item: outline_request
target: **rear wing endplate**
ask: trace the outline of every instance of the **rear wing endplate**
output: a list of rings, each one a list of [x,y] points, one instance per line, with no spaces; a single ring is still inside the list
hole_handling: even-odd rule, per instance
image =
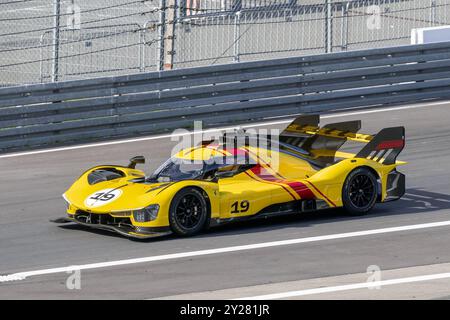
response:
[[[389,165],[396,163],[397,156],[401,153],[405,145],[405,127],[392,127],[383,129],[377,134],[373,138],[355,157],[360,158],[368,158],[372,160],[380,162],[383,158],[382,164]]]

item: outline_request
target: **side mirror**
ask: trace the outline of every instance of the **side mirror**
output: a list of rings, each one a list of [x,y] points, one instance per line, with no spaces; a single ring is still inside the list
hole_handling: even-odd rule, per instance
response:
[[[218,179],[222,178],[233,177],[235,174],[236,176],[236,171],[216,171],[214,175],[215,178]]]
[[[128,168],[134,169],[136,166],[136,164],[144,164],[145,162],[145,157],[143,156],[136,156],[132,158],[131,158],[129,163]]]
[[[254,164],[245,164],[241,165],[238,165],[237,169],[235,165],[230,165],[229,170],[220,171],[216,171],[214,174],[214,177],[216,180],[222,178],[232,177],[254,167]]]

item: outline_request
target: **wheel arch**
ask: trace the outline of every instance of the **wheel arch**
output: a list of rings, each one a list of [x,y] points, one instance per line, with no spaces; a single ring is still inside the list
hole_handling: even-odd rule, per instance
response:
[[[212,213],[211,199],[208,193],[205,189],[200,186],[196,185],[186,185],[177,190],[177,191],[171,199],[170,202],[169,207],[172,202],[175,195],[182,191],[186,189],[195,189],[201,192],[204,197],[205,200],[207,205],[207,217],[205,223],[204,228],[208,228],[210,224]]]
[[[377,170],[369,165],[365,164],[363,165],[357,166],[351,170],[347,173],[346,178],[354,171],[358,169],[364,168],[368,170],[374,174],[377,180],[381,180],[381,177]]]
[[[181,191],[182,190],[189,188],[195,189],[201,192],[205,198],[207,204],[208,214],[210,218],[211,216],[211,202],[210,197],[208,193],[205,189],[200,186],[196,185],[193,185],[189,186],[185,186],[177,191],[177,193]]]
[[[346,179],[350,174],[352,172],[360,168],[364,168],[368,170],[373,173],[377,180],[377,202],[381,201],[382,189],[382,178],[378,171],[374,168],[366,164],[359,166],[356,167],[347,174]]]
[[[360,215],[365,214],[371,210],[375,204],[379,201],[381,194],[381,189],[380,187],[382,178],[375,168],[368,165],[361,165],[355,167],[347,173],[346,178],[345,176],[344,184],[342,188],[342,200],[344,208],[352,215]],[[348,198],[347,188],[348,186],[347,182],[350,177],[358,170],[369,172],[373,175],[376,190],[376,193],[371,200],[367,203],[366,207],[360,207],[351,202]]]

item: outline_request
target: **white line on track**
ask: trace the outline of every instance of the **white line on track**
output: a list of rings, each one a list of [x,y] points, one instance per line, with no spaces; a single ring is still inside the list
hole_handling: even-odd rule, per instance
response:
[[[392,285],[410,283],[427,281],[443,279],[450,278],[450,273],[438,273],[440,274],[435,274],[402,278],[387,280],[360,283],[336,286],[325,287],[286,292],[263,295],[248,297],[233,299],[234,300],[263,300],[284,299],[294,297],[335,292],[368,288],[366,289]]]
[[[402,226],[343,233],[310,237],[276,241],[220,248],[169,254],[130,259],[112,261],[88,264],[38,270],[21,272],[3,276],[0,276],[0,283],[19,280],[23,280],[29,277],[68,272],[76,270],[86,270],[144,263],[177,259],[191,257],[202,256],[225,253],[244,251],[264,248],[275,247],[297,244],[357,237],[406,231],[437,227],[450,226],[450,220],[437,222]]]
[[[433,199],[432,197],[420,195],[408,193],[405,193],[405,195],[419,198],[428,199]]]
[[[192,135],[194,132],[188,132],[190,133],[169,134],[136,138],[106,142],[77,145],[68,147],[63,147],[24,152],[0,155],[0,159],[31,155],[48,153],[65,151],[104,146],[114,145],[137,142],[161,139],[165,139],[173,137],[177,137],[187,135]],[[321,116],[321,119],[326,119],[358,115],[377,113],[384,112],[405,110],[449,104],[449,101],[444,101],[440,102],[437,102],[425,104],[410,105],[404,106],[385,108],[364,110],[351,112],[335,113]],[[204,133],[215,132],[223,130],[229,130],[241,127],[242,128],[248,128],[266,126],[291,123],[292,119],[291,117],[290,119],[258,123],[257,124],[234,126],[217,128],[200,131],[194,133]]]

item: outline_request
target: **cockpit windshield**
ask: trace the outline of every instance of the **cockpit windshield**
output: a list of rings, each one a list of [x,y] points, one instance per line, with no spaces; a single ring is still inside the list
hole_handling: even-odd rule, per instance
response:
[[[247,157],[237,156],[231,156],[227,157],[214,157],[204,161],[200,160],[183,159],[174,157],[170,158],[157,169],[150,177],[146,178],[146,182],[174,182],[184,180],[203,179],[208,180],[213,179],[216,172],[219,171],[228,171],[235,174],[237,174],[244,171],[255,165]]]
[[[194,161],[187,159],[183,159],[172,157],[164,163],[155,171],[153,175],[147,179],[160,182],[169,182],[192,179],[196,179],[203,175],[205,168],[205,163],[202,161]]]

